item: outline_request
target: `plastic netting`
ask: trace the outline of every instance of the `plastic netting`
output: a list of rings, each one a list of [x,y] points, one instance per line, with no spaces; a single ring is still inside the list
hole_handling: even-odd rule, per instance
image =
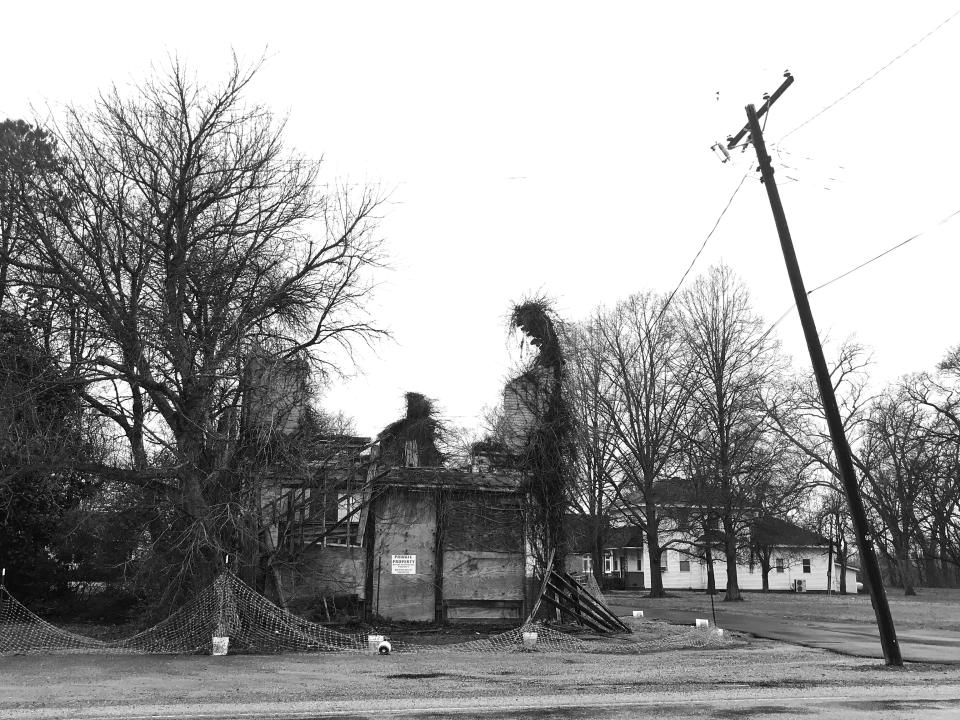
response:
[[[174,654],[212,652],[213,636],[230,637],[230,646],[236,651],[275,652],[287,650],[337,651],[366,649],[367,645],[362,636],[345,635],[298,617],[278,607],[230,574],[222,574],[207,588],[163,621],[131,637],[113,641],[102,641],[69,632],[54,626],[32,613],[4,589],[0,591],[0,653],[117,652]]]
[[[212,653],[214,637],[228,637],[231,652],[271,653],[289,651],[336,652],[377,652],[378,646],[366,633],[344,634],[296,616],[277,606],[231,574],[223,574],[196,597],[158,624],[128,638],[111,641],[98,640],[73,633],[50,624],[31,612],[4,589],[0,587],[0,654],[126,653],[149,654]],[[392,652],[409,653],[597,652],[636,653],[656,650],[707,647],[722,644],[722,638],[713,630],[686,628],[666,632],[661,628],[644,638],[643,633],[630,643],[619,643],[611,639],[586,641],[541,623],[530,623],[518,628],[485,638],[447,645],[427,645],[390,640]]]
[[[690,626],[677,626],[655,621],[645,621],[632,624],[633,635],[630,642],[623,642],[613,638],[589,642],[586,652],[617,654],[643,654],[676,650],[686,650],[720,648],[729,646],[730,640],[722,631],[715,628],[701,628]]]

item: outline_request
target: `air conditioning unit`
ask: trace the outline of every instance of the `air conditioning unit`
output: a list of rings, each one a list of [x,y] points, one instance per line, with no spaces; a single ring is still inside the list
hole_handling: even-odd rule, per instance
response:
[[[794,592],[806,592],[807,586],[807,581],[804,579],[794,579]]]

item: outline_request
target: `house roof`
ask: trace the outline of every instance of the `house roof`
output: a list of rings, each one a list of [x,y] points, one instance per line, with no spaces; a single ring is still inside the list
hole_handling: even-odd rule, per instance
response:
[[[679,478],[666,478],[655,482],[652,491],[655,504],[666,506],[690,504],[688,502],[690,491]],[[644,497],[638,490],[628,491],[623,493],[622,503],[629,506],[642,506],[646,503]]]
[[[643,547],[644,537],[642,529],[636,526],[612,527],[608,536],[606,545],[611,548],[638,548]]]
[[[589,516],[567,514],[565,518],[568,547],[569,553],[584,554],[592,553],[592,524],[595,520]],[[620,526],[614,527],[606,526],[604,530],[604,548],[643,547],[643,532],[638,526]]]
[[[797,547],[802,546],[811,546],[826,545],[830,542],[818,533],[808,530],[788,521],[770,516],[758,519],[753,526],[753,541],[760,545]]]
[[[500,473],[475,473],[439,467],[390,467],[376,482],[382,486],[413,488],[436,488],[440,487],[501,492],[519,492],[521,480],[519,476]]]

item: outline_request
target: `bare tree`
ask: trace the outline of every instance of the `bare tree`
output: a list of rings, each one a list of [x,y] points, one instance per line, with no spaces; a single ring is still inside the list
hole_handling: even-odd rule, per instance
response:
[[[83,388],[86,402],[118,427],[129,445],[129,465],[98,468],[113,478],[145,487],[173,506],[175,534],[168,542],[171,593],[176,591],[175,577],[209,577],[222,562],[224,552],[250,539],[248,518],[256,503],[236,471],[246,438],[240,421],[245,399],[259,375],[249,370],[252,358],[300,358],[322,372],[336,371],[335,352],[382,334],[366,317],[363,306],[371,287],[366,271],[380,263],[380,242],[374,234],[379,197],[370,189],[357,196],[317,193],[318,164],[284,150],[283,128],[264,107],[247,103],[244,96],[258,68],[244,69],[236,62],[222,85],[208,90],[175,61],[168,71],[141,84],[128,99],[116,88],[100,97],[91,110],[70,109],[64,122],[52,131],[65,160],[59,173],[34,177],[28,219],[32,251],[17,267],[33,274],[38,288],[70,295],[89,312],[95,340],[82,355],[71,358],[70,373]],[[64,336],[72,332],[66,322],[59,329]]]
[[[744,538],[753,513],[750,489],[751,473],[764,432],[763,407],[759,391],[769,382],[777,361],[775,345],[763,330],[761,319],[752,310],[748,291],[727,266],[712,267],[685,294],[682,299],[684,340],[689,352],[691,405],[698,431],[687,436],[693,452],[701,458],[700,466],[706,469],[714,507],[719,521],[727,572],[725,601],[741,600],[737,574],[738,548],[746,542]]]
[[[615,461],[616,443],[615,424],[607,409],[612,390],[608,376],[600,326],[602,320],[599,315],[572,328],[568,335],[567,376],[569,404],[573,422],[573,437],[577,447],[575,458],[575,479],[571,488],[571,511],[585,517],[590,543],[593,572],[598,583],[603,583],[604,553],[611,525],[611,511],[617,499],[619,478]]]
[[[684,424],[691,391],[688,378],[691,367],[685,360],[676,313],[668,309],[666,296],[659,296],[649,292],[632,296],[603,318],[600,330],[604,359],[603,367],[609,391],[602,397],[607,417],[616,438],[615,461],[622,478],[617,487],[622,506],[632,520],[642,528],[646,537],[651,597],[662,597],[664,592],[661,574],[662,530],[664,501],[675,495],[669,480],[678,463],[685,430]]]
[[[846,594],[848,590],[846,582],[847,569],[851,558],[851,545],[850,540],[854,534],[848,505],[841,486],[831,486],[820,494],[820,506],[815,516],[819,531],[831,541],[828,550],[828,585],[832,590],[834,562],[838,562],[840,566],[840,574],[837,582],[840,594]]]
[[[851,529],[849,513],[818,388],[811,373],[803,373],[786,382],[768,386],[763,395],[768,426],[798,452],[805,456],[821,471],[819,479],[812,479],[822,497],[820,520],[827,530],[831,541],[830,551],[836,553],[841,565],[840,592],[846,593],[846,568],[851,556]],[[866,430],[866,422],[873,397],[868,391],[871,357],[866,348],[852,339],[846,339],[837,349],[829,370],[844,429],[854,453],[854,461],[859,464],[859,457],[856,451]]]
[[[785,520],[801,521],[810,509],[809,504],[810,495],[815,483],[811,469],[813,462],[777,433],[765,432],[755,448],[747,468],[744,497],[755,517],[751,524],[750,533],[751,553],[760,560],[762,575],[762,589],[768,592],[771,552],[777,548],[783,556],[783,544],[775,533],[765,538],[757,530],[765,524]]]
[[[881,521],[890,542],[890,550],[883,542],[880,549],[887,556],[906,595],[914,595],[916,582],[913,553],[917,532],[917,502],[922,493],[925,480],[933,471],[937,460],[936,445],[929,431],[930,418],[921,405],[913,402],[902,387],[895,387],[874,404],[868,420],[868,430],[863,440],[860,458],[865,499],[869,507]]]
[[[960,520],[957,515],[960,504],[960,383],[960,363],[958,359],[958,348],[953,348],[947,355],[936,373],[924,373],[912,379],[905,388],[911,400],[935,414],[930,427],[931,438],[938,450],[938,461],[924,482],[922,495],[918,499],[920,506],[920,518],[923,531],[918,539],[923,546],[926,582],[930,584],[946,584],[951,577],[956,580],[960,566]]]

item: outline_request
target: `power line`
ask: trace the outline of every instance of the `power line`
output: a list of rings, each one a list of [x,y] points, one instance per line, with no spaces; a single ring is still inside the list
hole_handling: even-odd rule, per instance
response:
[[[763,342],[778,325],[791,314],[796,307],[796,303],[792,303],[786,310],[763,334],[758,340],[755,346]]]
[[[807,291],[808,297],[815,292],[843,279],[889,254],[938,228],[960,214],[959,208],[946,216],[932,226],[907,238],[876,255],[862,262],[854,267]],[[760,339],[765,338],[777,326],[795,309],[796,303],[789,306],[786,310],[767,330]]]
[[[781,137],[778,142],[783,140],[802,128],[847,98],[892,65],[935,33],[960,14],[960,9],[952,14],[888,62],[848,91],[794,128]]]
[[[676,294],[689,274],[711,238],[714,234],[723,218],[731,206],[735,198],[750,174],[752,169],[752,165],[743,176],[731,195],[712,228],[704,239],[695,255],[687,267],[679,281],[672,291],[660,312],[654,325],[658,324],[669,307]]]
[[[916,239],[928,233],[947,222],[954,217],[960,214],[960,209],[958,209],[948,215],[932,226],[908,238],[835,277],[815,287],[807,292],[808,296],[814,292],[830,285],[865,267],[892,252],[906,245]]]

